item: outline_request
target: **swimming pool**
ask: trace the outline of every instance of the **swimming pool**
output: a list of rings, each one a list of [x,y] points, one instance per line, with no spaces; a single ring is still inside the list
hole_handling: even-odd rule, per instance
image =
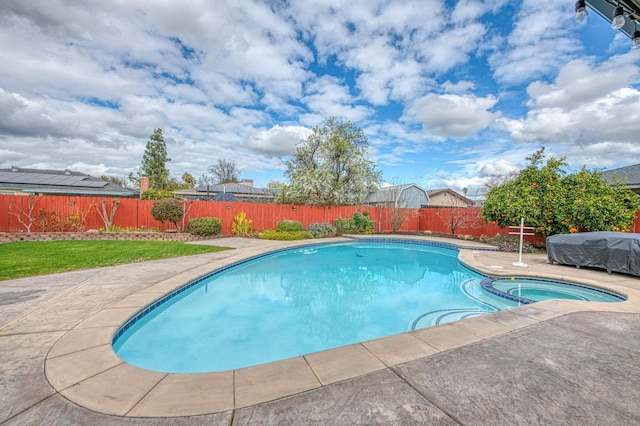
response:
[[[150,370],[177,373],[223,371],[269,362],[448,322],[518,306],[523,303],[486,290],[481,284],[486,277],[459,264],[456,246],[432,242],[362,240],[357,242],[317,245],[271,253],[211,273],[164,297],[137,314],[123,325],[113,338],[113,347],[120,358],[136,366]]]

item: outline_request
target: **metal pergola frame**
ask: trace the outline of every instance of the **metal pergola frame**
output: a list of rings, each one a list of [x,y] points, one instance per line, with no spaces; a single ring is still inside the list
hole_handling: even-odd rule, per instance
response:
[[[625,24],[620,30],[630,38],[631,38],[636,28],[636,23],[638,24],[638,28],[640,31],[640,0],[622,0],[618,1],[612,0],[586,0],[587,5],[593,10],[599,14],[605,19],[610,22],[612,21],[612,16],[617,5],[620,5],[625,11]]]

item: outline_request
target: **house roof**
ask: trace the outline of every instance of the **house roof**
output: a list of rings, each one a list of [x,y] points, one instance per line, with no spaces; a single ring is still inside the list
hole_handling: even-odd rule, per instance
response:
[[[422,188],[416,184],[405,184],[403,185],[397,185],[384,187],[380,188],[374,192],[369,193],[366,197],[365,200],[366,203],[384,203],[392,201],[397,201],[403,191],[408,188],[414,187],[421,191],[425,193],[427,200],[429,199],[427,191]]]
[[[95,177],[78,172],[67,170],[55,170],[28,169],[13,167],[8,169],[0,169],[0,191],[19,191],[27,193],[34,193],[68,195],[92,195],[115,196],[136,196],[138,192]]]
[[[217,193],[213,198],[214,201],[239,201],[239,199],[232,193]]]
[[[226,184],[206,185],[202,185],[195,188],[175,191],[173,193],[180,196],[199,197],[207,195],[213,196],[226,193],[233,194],[238,197],[243,197],[247,198],[254,197],[275,197],[277,190],[258,188],[252,186],[240,183],[224,183]]]
[[[602,176],[607,180],[609,184],[613,184],[615,181],[615,179],[619,179],[623,180],[630,189],[640,189],[640,164],[635,164],[637,165],[633,165],[615,169],[604,171],[602,172]]]
[[[246,194],[251,194],[262,195],[273,190],[258,188],[254,187],[240,183],[226,183],[224,184],[209,185],[207,190],[207,186],[199,186],[194,189],[199,192],[210,192],[221,193]]]
[[[462,200],[466,203],[471,205],[475,204],[474,201],[455,191],[449,188],[441,188],[439,189],[435,189],[427,190],[429,197],[434,197],[442,193],[448,193]]]

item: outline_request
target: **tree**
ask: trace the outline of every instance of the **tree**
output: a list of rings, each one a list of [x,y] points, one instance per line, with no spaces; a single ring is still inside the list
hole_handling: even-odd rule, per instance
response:
[[[280,191],[285,184],[283,182],[275,180],[271,180],[266,184],[266,188],[269,189]]]
[[[594,231],[615,230],[630,230],[638,208],[638,196],[618,182],[610,187],[600,172],[583,169],[568,175],[562,168],[567,165],[564,158],[558,159],[551,157],[543,164],[545,156],[543,147],[527,159],[530,163],[515,178],[490,190],[484,203],[482,216],[484,220],[496,222],[500,227],[519,225],[520,217],[524,218],[526,224],[534,227],[536,231],[545,237],[560,233],[573,233],[582,230]]]
[[[194,177],[190,173],[186,172],[182,175],[182,183],[183,189],[185,189],[194,188],[196,184],[196,181]]]
[[[420,214],[419,209],[410,207],[422,204],[419,196],[416,192],[410,191],[411,185],[398,184],[398,180],[394,179],[393,185],[378,190],[378,193],[381,193],[381,199],[382,205],[386,208],[388,216],[388,220],[391,226],[391,232],[394,233],[398,232],[404,223],[412,216],[418,217]]]
[[[239,183],[240,172],[237,167],[235,161],[224,160],[222,159],[214,163],[209,166],[207,170],[213,175],[214,180],[216,184],[233,183]]]
[[[103,175],[99,177],[101,178],[100,179],[123,187],[125,186],[125,181],[117,177],[111,176]]]
[[[558,211],[564,216],[561,226],[562,232],[576,232],[580,230],[587,230],[594,231],[598,230],[631,231],[638,208],[638,195],[627,189],[621,181],[616,181],[613,185],[609,185],[600,171],[588,171],[583,167],[579,172],[569,175],[563,180],[567,190],[561,196],[562,200],[566,201],[565,211]]]
[[[151,213],[154,218],[162,223],[166,221],[173,223],[175,227],[179,230],[178,222],[182,220],[185,214],[184,206],[179,200],[171,198],[166,198],[164,199],[160,199],[155,201],[151,209]]]
[[[478,207],[473,207],[458,205],[444,209],[436,214],[451,232],[451,236],[454,237],[459,229],[476,228],[480,221],[481,212]]]
[[[14,211],[14,202],[15,201],[11,200],[8,207],[8,213],[16,218],[20,224],[24,226],[27,232],[30,233],[32,225],[36,221],[36,217],[33,211],[36,204],[38,200],[36,197],[26,197],[27,201],[27,207],[15,206],[17,208],[17,212]],[[22,216],[26,216],[23,220]],[[23,205],[22,201],[20,204]]]
[[[107,233],[111,230],[113,223],[120,201],[121,200],[115,199],[111,200],[111,207],[108,214],[107,209],[107,201],[104,199],[100,201],[100,206],[99,208],[98,203],[94,203],[94,207],[100,217],[103,221],[104,225],[104,229]]]
[[[206,186],[211,186],[215,184],[213,177],[203,174],[198,178],[197,185],[199,186],[208,187]]]
[[[162,129],[158,128],[154,132],[146,146],[142,161],[142,172],[148,176],[150,189],[159,190],[167,189],[170,181],[169,171],[166,167],[166,163],[172,160],[168,157],[166,144],[163,137]]]
[[[290,183],[283,186],[277,198],[277,202],[299,204],[324,205],[351,205],[360,204],[368,193],[374,190],[381,181],[381,173],[375,169],[375,164],[366,157],[368,141],[362,130],[349,121],[341,121],[333,117],[328,119],[321,125],[315,127],[307,139],[299,143],[292,158],[286,162],[285,176],[289,179]]]
[[[450,232],[452,237],[455,237],[456,233],[459,229],[470,229],[477,228],[481,221],[481,208],[469,206],[469,200],[464,200],[454,195],[453,195],[448,198],[448,206],[436,214],[447,227]],[[464,187],[461,191],[466,199],[468,192],[468,188]]]

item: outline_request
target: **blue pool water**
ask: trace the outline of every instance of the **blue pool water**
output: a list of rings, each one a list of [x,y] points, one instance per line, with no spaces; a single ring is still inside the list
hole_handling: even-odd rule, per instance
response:
[[[112,343],[118,356],[131,364],[150,370],[175,373],[225,371],[292,357],[510,308],[535,300],[563,297],[604,301],[620,301],[615,295],[546,281],[542,288],[528,280],[524,296],[522,282],[495,280],[481,285],[487,278],[459,264],[455,247],[436,243],[384,242],[357,242],[309,246],[266,255],[213,273],[174,292],[128,321],[116,334]],[[522,298],[503,296],[518,290]]]

